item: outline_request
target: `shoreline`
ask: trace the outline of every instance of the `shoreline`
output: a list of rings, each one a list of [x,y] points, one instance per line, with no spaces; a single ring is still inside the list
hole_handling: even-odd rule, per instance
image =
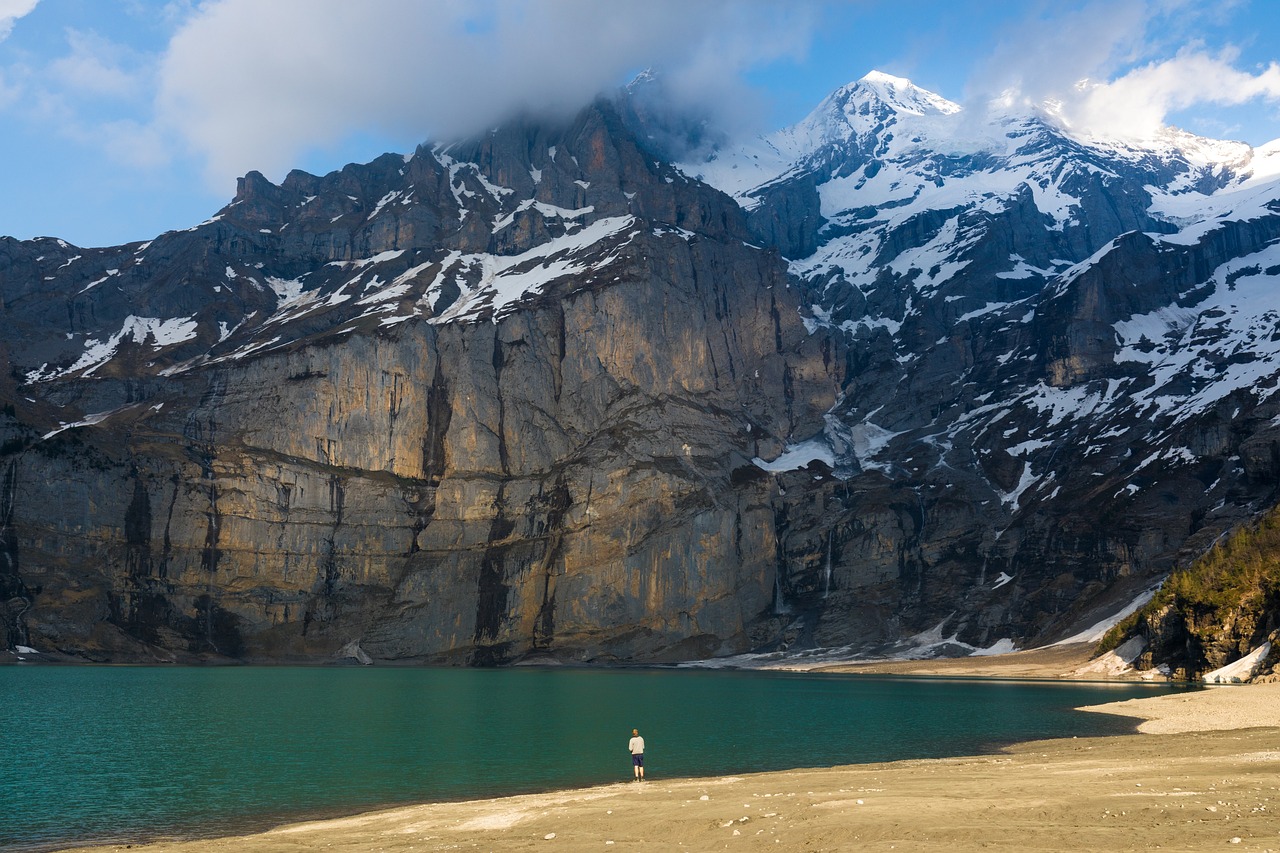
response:
[[[719,659],[657,663],[587,663],[546,659],[528,659],[511,664],[511,668],[558,668],[592,670],[670,669],[713,671],[810,672],[1063,680],[1080,681],[1153,681],[1153,674],[1134,671],[1113,656],[1094,659],[1095,641],[1061,644],[999,654],[956,657],[847,659],[796,655],[773,658],[750,655]],[[249,660],[209,659],[178,661],[142,660],[90,661],[52,653],[34,652],[24,657],[15,653],[0,656],[0,666],[141,667],[178,668],[262,667],[267,668],[359,668],[351,659]],[[394,661],[378,661],[379,668],[455,668],[449,665]]]
[[[1153,673],[1144,673],[1130,669],[1113,656],[1092,657],[1097,643],[1085,642],[1042,647],[998,655],[904,660],[849,661],[824,665],[817,671],[874,674],[1083,681],[1104,681],[1135,682],[1156,680]]]
[[[219,853],[242,850],[287,853],[319,846],[352,853],[393,853],[459,849],[524,851],[772,849],[841,850],[1030,850],[1221,849],[1280,851],[1280,786],[1274,770],[1280,759],[1280,683],[1225,686],[1089,706],[1080,710],[1134,718],[1139,734],[1022,743],[985,755],[767,772],[715,778],[661,779],[487,799],[428,803],[282,826],[263,832],[231,837],[132,844],[141,853]],[[64,851],[125,849],[123,843]]]

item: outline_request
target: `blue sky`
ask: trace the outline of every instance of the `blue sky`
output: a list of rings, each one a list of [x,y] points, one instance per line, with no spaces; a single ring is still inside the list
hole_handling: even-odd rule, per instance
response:
[[[293,166],[320,173],[434,139],[480,130],[519,110],[567,113],[649,65],[664,72],[676,96],[740,133],[763,132],[797,121],[833,89],[876,69],[903,76],[968,107],[999,96],[1028,106],[1056,98],[1077,132],[1143,138],[1172,123],[1198,134],[1262,144],[1280,136],[1280,23],[1273,0],[1025,0],[831,0],[649,0],[641,4],[600,0],[46,0],[0,0],[0,233],[24,239],[48,234],[85,246],[119,244],[198,223],[230,200],[237,176],[255,168],[277,181]]]

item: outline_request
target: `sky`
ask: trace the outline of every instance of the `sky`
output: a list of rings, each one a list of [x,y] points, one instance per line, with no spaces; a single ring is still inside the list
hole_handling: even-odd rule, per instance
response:
[[[0,236],[57,236],[80,246],[117,245],[200,223],[232,199],[238,176],[255,169],[278,182],[293,167],[320,174],[422,143],[482,131],[520,112],[567,116],[600,93],[614,90],[648,67],[661,72],[674,99],[736,134],[766,133],[800,120],[830,92],[874,69],[900,76],[974,110],[996,102],[1030,108],[1050,101],[1073,132],[1140,140],[1173,125],[1203,136],[1262,144],[1280,137],[1280,18],[1274,0],[647,0],[0,0]]]

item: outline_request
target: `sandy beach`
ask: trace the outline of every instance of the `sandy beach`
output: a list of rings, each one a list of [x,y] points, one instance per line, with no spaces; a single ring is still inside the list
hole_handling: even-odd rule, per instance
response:
[[[993,755],[775,772],[706,779],[663,779],[656,761],[648,781],[499,799],[419,805],[346,818],[285,826],[252,836],[131,846],[145,853],[221,853],[225,851],[391,853],[455,850],[504,851],[711,850],[865,851],[975,851],[1280,850],[1280,683],[1223,687],[1095,706],[1088,710],[1138,718],[1142,735],[1023,743]]]

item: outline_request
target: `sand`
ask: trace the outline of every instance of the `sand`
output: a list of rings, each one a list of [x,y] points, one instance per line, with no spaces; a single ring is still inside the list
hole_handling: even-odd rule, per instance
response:
[[[225,839],[134,845],[132,851],[186,853],[330,851],[337,853],[393,853],[456,850],[499,851],[975,851],[1280,850],[1280,683],[1224,687],[1095,706],[1091,710],[1143,718],[1141,735],[1034,742],[993,755],[765,773],[710,779],[663,779],[656,761],[647,782],[488,800],[414,806],[341,819],[285,826],[260,834]]]

